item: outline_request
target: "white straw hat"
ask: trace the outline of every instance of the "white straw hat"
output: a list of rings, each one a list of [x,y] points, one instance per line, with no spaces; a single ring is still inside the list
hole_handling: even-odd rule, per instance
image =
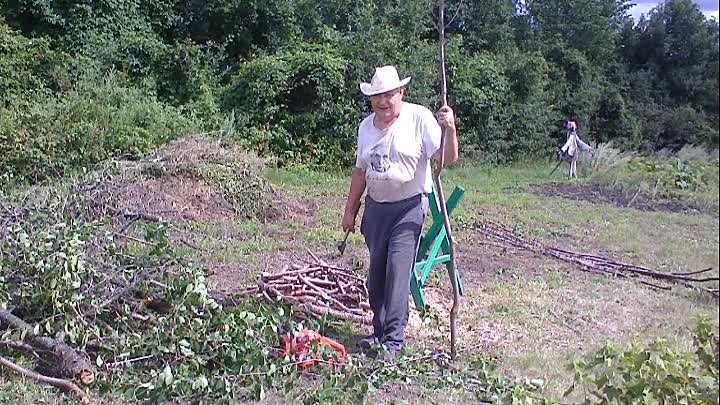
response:
[[[377,67],[370,83],[366,83],[364,82],[360,83],[360,91],[367,96],[371,96],[384,93],[407,85],[410,81],[412,77],[407,77],[400,81],[396,68],[392,66]]]

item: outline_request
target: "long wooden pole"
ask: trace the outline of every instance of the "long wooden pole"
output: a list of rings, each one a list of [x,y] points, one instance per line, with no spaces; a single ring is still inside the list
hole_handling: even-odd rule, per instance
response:
[[[435,178],[440,209],[443,216],[444,225],[447,236],[451,260],[449,263],[449,274],[453,292],[453,302],[450,313],[451,351],[451,357],[454,361],[457,352],[456,348],[457,336],[456,322],[459,306],[459,289],[456,271],[456,259],[453,238],[440,174],[444,166],[445,156],[446,132],[443,127],[441,139],[439,163],[435,174]],[[447,106],[447,79],[445,65],[445,34],[444,11],[444,0],[439,0],[439,19],[438,23],[439,35],[440,57],[440,93],[442,106]]]

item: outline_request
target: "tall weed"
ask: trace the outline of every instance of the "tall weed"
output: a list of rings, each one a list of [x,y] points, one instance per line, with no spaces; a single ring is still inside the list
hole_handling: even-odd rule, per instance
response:
[[[676,153],[661,151],[653,155],[640,156],[632,152],[624,152],[613,147],[611,143],[598,145],[591,162],[587,165],[591,182],[623,190],[630,194],[645,193],[654,198],[665,198],[681,200],[705,210],[718,211],[718,191],[719,181],[717,160],[713,158],[714,155],[701,147],[687,146]]]

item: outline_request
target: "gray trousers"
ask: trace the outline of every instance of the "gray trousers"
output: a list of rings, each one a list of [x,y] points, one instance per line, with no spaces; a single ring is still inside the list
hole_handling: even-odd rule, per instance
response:
[[[428,197],[420,194],[405,200],[389,203],[379,203],[366,196],[366,203],[361,225],[361,229],[370,253],[369,273],[367,283],[370,306],[373,312],[373,325],[375,337],[390,350],[396,351],[403,347],[409,312],[410,277],[414,267],[420,237],[428,208]]]

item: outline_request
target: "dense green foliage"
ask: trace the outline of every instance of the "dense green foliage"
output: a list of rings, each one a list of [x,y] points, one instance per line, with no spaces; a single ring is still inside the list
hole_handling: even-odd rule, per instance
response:
[[[72,89],[57,95],[36,96],[31,102],[20,102],[6,107],[0,119],[0,161],[4,167],[2,176],[7,180],[21,176],[34,180],[54,174],[61,174],[66,170],[118,156],[137,157],[167,142],[177,136],[191,131],[196,127],[195,120],[182,112],[180,108],[166,105],[155,100],[153,94],[136,87],[122,85],[111,75],[103,79],[81,78]]]
[[[378,2],[265,0],[158,1],[118,0],[55,2],[40,0],[2,0],[0,4],[0,164],[4,172],[33,179],[119,154],[137,155],[152,146],[191,131],[223,129],[225,135],[283,163],[350,165],[357,123],[368,110],[357,83],[369,80],[375,65],[396,64],[402,75],[413,76],[408,100],[438,108],[438,51],[435,2],[423,0]],[[691,0],[669,0],[635,23],[628,17],[628,0],[537,1],[495,0],[487,2],[447,1],[448,65],[450,102],[459,116],[464,150],[493,161],[512,161],[527,155],[543,155],[563,141],[562,124],[567,118],[577,119],[584,137],[596,142],[612,141],[626,148],[649,150],[664,148],[679,149],[687,143],[718,147],[718,21],[707,21]]]
[[[718,367],[719,356],[718,335],[717,329],[705,319],[699,319],[693,335],[694,353],[686,353],[675,350],[667,341],[659,340],[646,344],[636,344],[624,349],[609,344],[586,359],[575,361],[570,368],[576,373],[574,388],[582,386],[589,403],[608,404],[674,404],[703,405],[718,404],[720,391]]]

